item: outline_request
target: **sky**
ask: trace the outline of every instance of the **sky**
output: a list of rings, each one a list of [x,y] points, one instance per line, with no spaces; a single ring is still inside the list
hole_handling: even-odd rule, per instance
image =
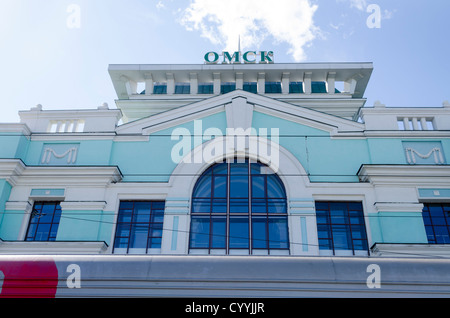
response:
[[[237,50],[240,37],[241,50],[270,50],[274,52],[275,63],[354,62],[374,62],[374,71],[365,94],[368,108],[378,101],[389,107],[441,107],[443,102],[450,99],[450,82],[447,77],[450,70],[450,28],[448,24],[450,13],[450,0],[444,0],[189,0],[0,0],[0,61],[1,65],[0,88],[0,122],[19,122],[18,112],[41,104],[44,110],[63,109],[94,109],[106,102],[113,109],[117,97],[107,70],[110,64],[202,64],[205,53],[212,51]]]

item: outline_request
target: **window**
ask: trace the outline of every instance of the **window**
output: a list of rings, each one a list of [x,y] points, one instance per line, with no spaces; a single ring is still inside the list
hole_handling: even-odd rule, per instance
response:
[[[188,83],[177,83],[175,87],[175,94],[190,94],[190,84]]]
[[[255,82],[244,82],[243,86],[243,90],[248,92],[255,93],[256,95],[257,91],[257,83]]]
[[[275,93],[280,93],[282,92],[281,83],[279,82],[266,82],[265,85],[265,92],[266,94]]]
[[[368,244],[362,206],[361,202],[316,202],[316,214],[318,231],[319,247],[321,254],[326,255],[368,255]]]
[[[153,94],[167,94],[167,84],[164,83],[164,84],[155,83],[154,87],[153,88]]]
[[[422,214],[425,226],[427,237],[430,244],[450,244],[450,203],[446,204],[424,204],[424,206]]]
[[[236,84],[234,83],[225,83],[221,84],[221,94],[225,94],[230,92],[236,90]]]
[[[121,201],[119,209],[114,245],[114,253],[119,254],[150,254],[154,252],[158,252],[161,247],[165,202],[161,201]]]
[[[31,215],[26,237],[26,241],[55,241],[56,239],[58,229],[61,216],[61,208],[59,202],[35,202]]]
[[[211,83],[203,83],[198,85],[198,94],[213,94],[214,90],[214,85]]]
[[[300,94],[304,93],[303,90],[303,83],[301,82],[290,82],[289,85],[289,93],[292,94]]]
[[[285,254],[289,254],[289,246],[287,216],[287,203],[284,187],[278,176],[272,173],[265,165],[247,160],[234,161],[236,162],[223,162],[210,167],[198,180],[193,192],[192,202],[190,240],[190,253],[197,254]]]

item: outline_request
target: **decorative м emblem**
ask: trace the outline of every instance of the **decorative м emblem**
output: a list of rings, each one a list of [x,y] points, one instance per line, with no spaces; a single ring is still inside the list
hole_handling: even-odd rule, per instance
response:
[[[78,145],[69,144],[56,144],[54,145],[45,145],[43,151],[41,160],[41,164],[69,165],[72,165],[76,163],[78,152]]]
[[[431,157],[433,155],[435,164],[444,164],[445,162],[442,152],[440,148],[434,148],[429,152],[427,154],[423,154],[412,148],[405,148],[407,160],[409,164],[416,164],[417,160],[416,156],[422,159],[427,159]]]

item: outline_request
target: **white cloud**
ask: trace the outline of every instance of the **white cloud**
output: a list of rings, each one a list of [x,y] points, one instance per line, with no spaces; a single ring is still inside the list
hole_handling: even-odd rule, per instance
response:
[[[239,35],[241,39],[241,49],[257,49],[267,37],[273,37],[277,43],[287,43],[290,47],[289,52],[297,62],[305,59],[304,47],[312,42],[318,34],[318,29],[314,24],[313,17],[318,7],[307,0],[277,0],[276,5],[271,1],[255,0],[231,0],[225,1],[193,0],[189,7],[183,11],[181,23],[188,30],[200,31],[202,36],[208,39],[212,44],[222,45],[224,50],[237,50]]]

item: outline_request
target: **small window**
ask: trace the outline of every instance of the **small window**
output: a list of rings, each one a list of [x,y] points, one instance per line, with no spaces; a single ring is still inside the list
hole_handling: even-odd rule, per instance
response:
[[[190,94],[190,84],[188,83],[177,83],[175,87],[175,94]]]
[[[429,244],[450,244],[450,204],[424,204],[424,206],[422,214],[426,231],[427,237]]]
[[[292,94],[300,94],[304,93],[303,88],[303,83],[301,82],[290,82],[289,87],[289,93]]]
[[[61,208],[59,202],[36,202],[33,207],[29,224],[26,237],[26,241],[55,241],[60,221],[61,215]]]
[[[257,83],[255,82],[245,82],[243,85],[243,90],[249,92],[256,94],[257,92]]]
[[[156,84],[154,85],[153,94],[167,94],[167,84]]]
[[[119,254],[150,254],[159,251],[161,246],[163,226],[165,201],[121,201],[119,209],[114,245],[114,253]]]
[[[203,83],[198,85],[198,94],[213,94],[214,90],[214,85],[211,83]]]
[[[221,94],[225,94],[230,92],[236,90],[236,84],[234,83],[225,83],[221,84]]]
[[[265,93],[268,94],[278,94],[282,92],[281,83],[279,82],[266,82],[265,85]]]
[[[360,202],[316,202],[316,213],[319,244],[319,248],[322,255],[368,255],[368,243],[362,205]]]

